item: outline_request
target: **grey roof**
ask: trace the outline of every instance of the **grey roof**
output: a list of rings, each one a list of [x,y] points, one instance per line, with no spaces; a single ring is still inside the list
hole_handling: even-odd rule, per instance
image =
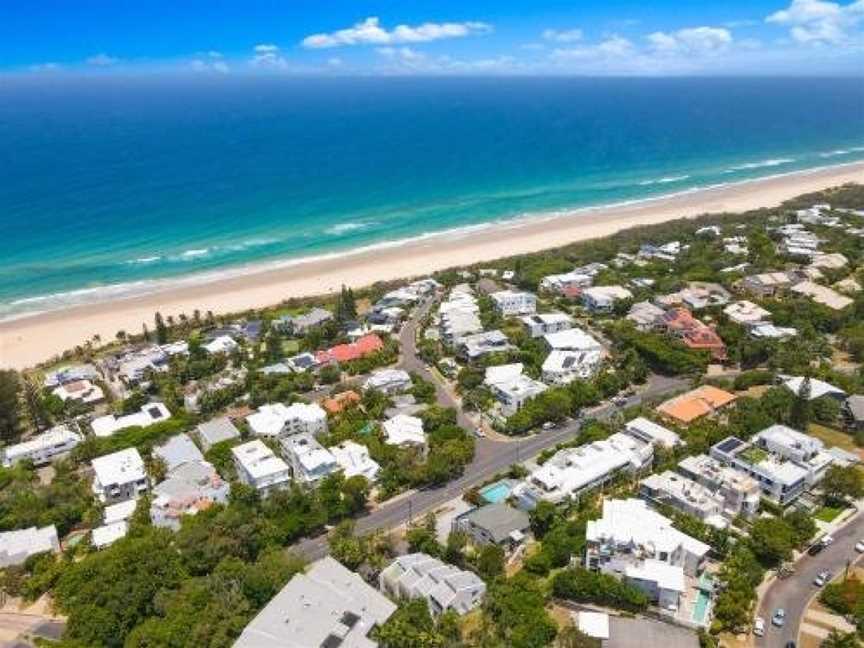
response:
[[[851,395],[847,400],[847,406],[851,415],[855,421],[864,421],[864,395]]]
[[[153,448],[153,453],[164,460],[169,472],[182,464],[197,461],[203,461],[204,457],[198,448],[188,435],[184,433],[171,437],[165,444]]]
[[[234,648],[371,648],[377,645],[368,635],[374,625],[384,623],[396,609],[396,605],[362,580],[359,576],[328,556],[312,565],[305,574],[297,574],[289,582],[248,625],[235,643]]]
[[[530,526],[529,516],[523,511],[510,506],[504,502],[499,502],[480,507],[463,514],[462,518],[471,520],[472,524],[487,531],[496,543],[504,541],[514,530],[523,531]]]
[[[315,307],[305,314],[282,318],[287,322],[299,328],[305,328],[318,325],[329,320],[333,317],[332,313],[322,308]]]
[[[202,441],[207,444],[211,445],[234,438],[239,438],[240,432],[228,417],[222,417],[198,425],[197,429]]]

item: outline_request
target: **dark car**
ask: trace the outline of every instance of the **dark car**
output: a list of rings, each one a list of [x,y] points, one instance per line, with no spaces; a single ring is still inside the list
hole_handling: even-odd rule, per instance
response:
[[[821,543],[815,543],[809,547],[807,551],[808,555],[813,556],[817,555],[824,549],[824,545]]]
[[[785,644],[785,648],[796,648],[796,644],[795,641],[790,641]]]

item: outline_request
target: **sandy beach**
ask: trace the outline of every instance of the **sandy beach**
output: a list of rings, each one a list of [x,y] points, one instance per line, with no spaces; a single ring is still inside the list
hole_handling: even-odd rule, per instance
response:
[[[97,335],[104,340],[113,339],[119,329],[138,333],[145,322],[152,327],[154,311],[166,315],[191,314],[194,309],[223,313],[273,305],[287,298],[324,294],[338,290],[342,284],[358,288],[379,281],[426,274],[440,269],[557,247],[577,241],[606,236],[629,227],[655,223],[712,212],[736,212],[763,207],[771,207],[798,195],[850,182],[864,183],[864,163],[855,163],[686,193],[627,205],[611,206],[517,222],[472,233],[444,234],[396,246],[382,248],[270,270],[251,270],[248,274],[190,286],[168,288],[159,292],[107,302],[80,306],[0,322],[0,367],[24,368],[46,360]]]

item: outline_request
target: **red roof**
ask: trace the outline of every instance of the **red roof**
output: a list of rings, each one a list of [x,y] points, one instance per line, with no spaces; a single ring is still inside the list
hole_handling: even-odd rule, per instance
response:
[[[315,356],[319,363],[324,363],[332,361],[340,362],[345,362],[358,359],[379,351],[383,348],[383,341],[375,334],[370,334],[362,337],[353,343],[337,345],[327,350],[319,351]]]
[[[726,348],[724,342],[714,330],[693,316],[686,308],[676,308],[668,311],[664,314],[662,320],[669,332],[677,335],[688,348],[709,350],[714,358],[719,360],[726,359]]]
[[[583,288],[578,286],[572,285],[565,285],[560,288],[560,294],[565,297],[569,299],[578,299],[581,295],[583,291]]]

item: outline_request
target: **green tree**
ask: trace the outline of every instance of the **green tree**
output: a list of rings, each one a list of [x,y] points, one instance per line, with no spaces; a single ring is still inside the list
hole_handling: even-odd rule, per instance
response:
[[[373,632],[381,648],[443,648],[446,644],[446,639],[436,628],[425,599],[420,598],[403,602],[390,618]]]
[[[792,550],[796,543],[795,533],[791,526],[781,518],[774,518],[764,517],[755,521],[751,527],[749,543],[755,556],[766,566],[774,566],[791,557]]]
[[[860,648],[861,644],[854,632],[846,633],[842,633],[836,629],[832,629],[828,636],[820,644],[821,648]]]
[[[161,314],[157,311],[154,316],[156,338],[157,344],[165,344],[168,339],[168,330]]]
[[[809,376],[805,376],[802,381],[791,408],[789,416],[790,425],[801,430],[806,430],[811,418],[811,382]]]
[[[545,500],[541,500],[533,510],[529,512],[529,518],[532,531],[536,538],[542,540],[545,535],[560,518],[557,508],[554,504]]]
[[[858,499],[864,496],[864,476],[856,466],[844,466],[832,465],[828,469],[820,485],[826,504],[843,504],[848,499]]]
[[[499,546],[494,544],[490,544],[485,546],[481,549],[477,558],[477,570],[480,576],[484,581],[489,582],[504,574],[505,562],[505,555],[503,549]]]
[[[569,625],[560,631],[555,641],[555,648],[600,648],[601,641],[583,633],[576,626]]]
[[[6,442],[14,441],[18,437],[20,422],[20,405],[19,396],[21,389],[21,380],[17,371],[11,370],[0,370],[0,439]]]

